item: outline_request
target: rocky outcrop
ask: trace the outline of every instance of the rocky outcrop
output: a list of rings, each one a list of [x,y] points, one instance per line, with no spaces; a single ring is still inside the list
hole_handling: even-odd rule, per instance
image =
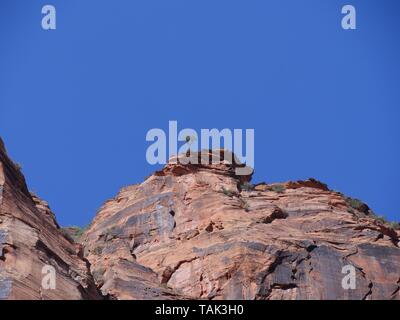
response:
[[[86,257],[90,261],[91,271],[102,293],[116,299],[170,298],[221,299],[399,299],[400,275],[400,265],[399,232],[374,217],[368,206],[330,190],[326,185],[313,179],[279,184],[261,184],[254,186],[249,183],[252,175],[237,176],[234,169],[238,164],[225,161],[208,165],[189,165],[174,161],[142,183],[123,188],[116,197],[105,203],[82,238]],[[344,266],[353,266],[355,271],[356,288],[347,290],[342,287],[342,282],[347,273],[342,273]]]
[[[183,164],[182,157],[174,158],[160,171],[156,172],[142,183],[123,188],[115,198],[107,201],[85,231],[76,227],[60,229],[47,203],[29,192],[25,180],[18,167],[9,159],[0,138],[0,299],[258,299],[400,299],[400,264],[399,231],[375,217],[366,204],[330,190],[325,184],[313,179],[292,182],[250,185],[252,170],[235,161],[221,160],[212,164]],[[48,288],[42,283],[49,266],[56,271],[55,289]],[[342,284],[350,266],[355,273],[355,288],[345,289]],[[237,168],[246,169],[247,175],[237,175]],[[205,154],[210,159],[221,151]],[[83,242],[77,245],[74,240]]]
[[[8,157],[3,144],[0,138],[0,299],[98,299],[102,298],[93,281],[87,260],[83,259],[82,247],[67,240],[63,235],[47,203],[29,192],[25,180],[18,167]],[[55,270],[55,278],[50,278]]]

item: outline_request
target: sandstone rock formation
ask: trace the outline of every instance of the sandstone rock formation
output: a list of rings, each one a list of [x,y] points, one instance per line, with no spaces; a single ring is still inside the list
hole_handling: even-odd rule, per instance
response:
[[[281,184],[261,184],[254,186],[248,183],[252,176],[235,176],[235,165],[224,161],[208,165],[182,165],[177,162],[154,174],[141,184],[129,186],[122,189],[117,196],[104,204],[83,237],[85,256],[90,261],[91,271],[102,293],[116,299],[169,298],[218,299],[399,299],[400,269],[399,233],[387,224],[376,219],[367,205],[329,190],[324,184],[312,179]],[[348,290],[342,288],[342,268],[347,265],[355,266],[357,288]]]
[[[22,174],[8,157],[0,140],[0,299],[262,299],[400,299],[400,264],[399,231],[375,217],[366,204],[328,189],[326,185],[313,179],[277,184],[250,184],[251,170],[247,176],[237,176],[235,168],[244,167],[236,161],[230,162],[225,159],[213,164],[181,164],[182,155],[141,183],[123,188],[116,197],[105,203],[83,235],[81,230],[74,228],[60,229],[47,203],[29,192]],[[41,286],[43,265],[52,265],[57,271],[57,290],[46,290]],[[348,290],[342,288],[342,267],[355,266],[356,288]],[[81,240],[82,244],[74,244],[71,237]]]
[[[90,273],[88,263],[83,257],[81,246],[70,242],[63,236],[47,203],[29,192],[25,180],[18,167],[8,157],[3,144],[0,138],[0,299],[99,299],[103,298],[97,289]],[[42,281],[51,270],[55,270],[55,289],[49,288],[46,284],[42,287]]]

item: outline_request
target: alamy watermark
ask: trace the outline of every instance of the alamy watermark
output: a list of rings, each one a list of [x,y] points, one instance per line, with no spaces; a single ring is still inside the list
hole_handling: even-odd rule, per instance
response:
[[[248,175],[250,168],[254,168],[254,129],[248,129],[244,130],[245,136],[245,154],[243,154],[243,129],[224,129],[220,130],[216,129],[200,129],[200,135],[193,129],[187,128],[183,129],[178,132],[178,125],[177,121],[169,121],[169,129],[167,134],[164,130],[158,128],[154,128],[148,131],[146,135],[146,141],[153,142],[147,149],[146,154],[146,159],[149,164],[166,164],[168,159],[168,163],[197,164],[214,164],[224,160],[229,163],[233,163],[237,160],[232,158],[236,156],[241,163],[245,163],[247,167],[239,166],[235,168],[236,175]],[[221,150],[221,152],[214,153],[210,159],[209,155],[210,150],[214,151]],[[169,152],[169,156],[167,160],[167,148]],[[178,148],[179,142],[184,143]],[[223,150],[220,149],[223,145]],[[197,156],[200,152],[200,157]]]
[[[54,267],[50,265],[44,265],[41,271],[42,275],[42,280],[41,285],[43,289],[48,290],[55,290],[56,288],[56,271]]]
[[[343,277],[342,280],[341,284],[343,289],[348,290],[355,290],[356,288],[356,270],[354,266],[350,265],[344,265],[342,269],[342,274],[346,274],[347,275]]]
[[[41,11],[44,16],[42,17],[41,24],[43,30],[55,30],[56,28],[56,8],[52,5],[46,5],[44,6],[43,6]]]
[[[357,28],[356,25],[356,10],[354,6],[350,5],[346,5],[342,7],[342,14],[346,14],[345,15],[342,19],[341,24],[343,29],[346,30],[354,30]]]
[[[43,6],[41,10],[42,15],[41,25],[44,30],[56,30],[56,9],[54,5],[47,4]],[[357,28],[356,23],[356,9],[353,5],[347,4],[342,7],[341,12],[344,16],[343,16],[341,21],[341,25],[344,30],[354,30]]]

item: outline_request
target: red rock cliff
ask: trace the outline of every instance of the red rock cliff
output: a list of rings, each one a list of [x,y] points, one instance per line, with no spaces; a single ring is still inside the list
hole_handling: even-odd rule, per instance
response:
[[[366,204],[329,190],[326,185],[313,179],[279,184],[249,184],[251,176],[236,176],[235,169],[239,164],[231,164],[225,160],[209,165],[169,164],[142,183],[123,188],[116,197],[105,203],[81,239],[84,245],[75,244],[64,236],[46,202],[31,194],[19,169],[9,158],[0,139],[0,299],[216,299],[400,299],[400,261],[399,232],[388,224],[376,218]],[[42,269],[47,264],[56,269],[56,290],[47,290],[42,287]],[[342,289],[342,268],[348,265],[355,267],[356,289]]]
[[[53,215],[46,202],[29,193],[25,180],[19,168],[8,157],[3,144],[0,138],[0,299],[98,299],[102,298],[94,284],[93,278],[89,272],[88,262],[82,258],[82,249],[79,245],[71,243],[64,237],[57,224]],[[42,285],[42,281],[47,273],[45,266],[52,266],[55,271],[55,290]]]
[[[329,190],[324,184],[312,179],[305,181],[253,186],[246,182],[252,177],[235,176],[234,166],[222,161],[213,165],[190,165],[170,164],[140,184],[123,188],[115,198],[106,202],[100,210],[84,236],[85,254],[91,265],[91,271],[101,291],[117,299],[159,298],[252,299],[399,299],[400,265],[399,233],[387,224],[376,219],[365,204]],[[354,266],[356,271],[356,289],[346,290],[342,288],[342,268],[347,265]]]

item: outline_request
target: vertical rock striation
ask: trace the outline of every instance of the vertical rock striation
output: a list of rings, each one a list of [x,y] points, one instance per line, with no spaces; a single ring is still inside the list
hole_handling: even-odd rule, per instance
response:
[[[118,299],[164,298],[165,291],[160,292],[160,285],[168,291],[169,297],[178,298],[185,297],[199,299],[399,299],[400,265],[399,233],[386,224],[376,219],[365,204],[355,205],[343,195],[329,190],[326,185],[313,179],[279,184],[260,184],[252,187],[248,182],[252,176],[235,176],[235,165],[223,160],[219,163],[207,165],[186,165],[170,163],[140,184],[123,188],[116,197],[105,203],[84,235],[85,255],[91,263],[91,269],[97,284],[104,294],[109,294]],[[342,268],[348,265],[355,266],[356,288],[348,290],[342,288],[343,277]]]
[[[0,138],[0,299],[98,299],[102,298],[95,285],[89,270],[88,262],[83,258],[81,246],[70,242],[63,236],[47,203],[29,192],[25,180],[18,167],[10,160]],[[43,269],[46,265],[55,270],[55,289],[47,289],[46,285],[42,286],[42,281],[49,269]]]

